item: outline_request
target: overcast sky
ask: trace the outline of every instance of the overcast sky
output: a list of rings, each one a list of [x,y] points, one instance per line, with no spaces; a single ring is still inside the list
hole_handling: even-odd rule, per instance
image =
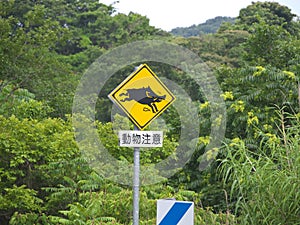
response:
[[[114,6],[117,10],[117,12],[128,14],[130,11],[138,13],[149,18],[150,20],[150,25],[169,31],[174,28],[179,27],[188,27],[192,25],[197,25],[217,16],[227,16],[234,17],[238,16],[239,10],[251,4],[251,2],[256,0],[177,0],[119,0],[119,3],[115,3]],[[280,4],[288,6],[292,11],[294,13],[300,16],[300,0],[277,0]],[[99,2],[109,5],[117,0],[99,0]]]

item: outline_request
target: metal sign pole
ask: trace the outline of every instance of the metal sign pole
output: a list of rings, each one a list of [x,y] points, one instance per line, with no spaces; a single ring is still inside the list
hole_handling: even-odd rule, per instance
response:
[[[133,122],[135,131],[142,130],[149,125],[152,120],[160,115],[171,103],[175,101],[175,97],[159,79],[147,65],[143,64],[135,68],[135,71],[113,90],[108,96],[114,103],[122,109]],[[139,190],[140,182],[139,178],[140,172],[140,147],[146,147],[142,145],[150,145],[155,148],[155,145],[161,145],[160,139],[163,135],[158,134],[159,138],[152,136],[153,142],[150,142],[150,136],[152,135],[147,134],[145,142],[139,143],[143,146],[134,146],[134,158],[133,191],[133,225],[139,225]],[[146,106],[147,105],[151,107],[147,109],[153,113],[146,112],[139,107],[132,107],[132,100],[136,101],[136,103]],[[155,105],[159,103],[159,107]]]
[[[134,147],[134,166],[133,185],[133,225],[139,225],[139,190],[140,182],[139,178],[140,170],[140,148],[138,147]],[[134,130],[139,130],[137,126],[134,125]]]

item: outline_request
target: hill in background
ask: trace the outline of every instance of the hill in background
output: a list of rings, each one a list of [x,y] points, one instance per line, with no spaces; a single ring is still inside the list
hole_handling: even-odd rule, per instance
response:
[[[236,18],[230,17],[225,17],[219,16],[212,19],[209,19],[204,23],[196,25],[193,25],[189,27],[181,27],[175,28],[170,31],[171,34],[178,36],[189,37],[194,36],[198,36],[202,34],[216,33],[222,23],[226,22],[227,23],[234,23]]]

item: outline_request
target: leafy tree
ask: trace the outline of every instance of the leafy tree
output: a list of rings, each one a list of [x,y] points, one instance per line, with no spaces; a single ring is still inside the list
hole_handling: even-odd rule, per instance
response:
[[[279,68],[285,68],[289,65],[290,61],[297,57],[299,53],[299,48],[298,44],[299,40],[293,36],[280,26],[273,25],[269,25],[263,22],[253,25],[253,31],[248,39],[245,44],[245,51],[246,49],[245,59],[248,63],[253,64],[264,66],[269,65]]]
[[[76,83],[75,79],[75,75],[71,73],[67,64],[61,63],[57,55],[53,50],[57,42],[59,42],[64,30],[57,21],[51,19],[46,17],[46,8],[40,5],[35,6],[24,14],[20,20],[18,16],[14,16],[13,10],[17,3],[9,1],[1,2],[3,9],[0,21],[1,30],[0,57],[1,61],[0,70],[0,79],[10,83],[16,87],[26,88],[35,95],[37,99],[47,100],[50,106],[55,110],[52,114],[63,116],[71,110],[72,92]]]
[[[249,29],[252,25],[256,23],[263,22],[269,25],[274,25],[281,26],[281,25],[286,29],[291,32],[293,32],[293,27],[292,22],[293,24],[293,19],[296,15],[292,13],[291,14],[291,9],[276,2],[253,2],[253,3],[245,8],[241,9],[238,18],[236,25],[242,25],[245,29]]]
[[[217,68],[219,66],[225,64],[234,67],[238,67],[243,64],[242,58],[244,51],[242,45],[247,39],[249,35],[248,31],[238,30],[220,30],[217,34],[213,34],[203,35],[199,37],[191,37],[187,39],[182,39],[176,38],[175,42],[197,53],[206,64],[213,69]]]
[[[219,69],[218,74],[220,74],[224,80],[222,83],[223,88],[225,91],[223,96],[228,108],[227,113],[227,137],[232,138],[238,137],[244,140],[248,147],[252,146],[252,149],[256,149],[258,145],[258,138],[255,133],[255,127],[259,127],[259,129],[272,129],[276,134],[276,126],[274,122],[275,110],[274,111],[276,105],[280,107],[286,106],[288,112],[298,111],[298,101],[299,97],[297,76],[293,72],[279,69],[269,66],[267,67],[258,66],[254,67],[248,67],[236,69],[225,67]]]
[[[31,118],[17,119],[14,115],[7,118],[0,116],[1,131],[0,134],[0,152],[1,156],[0,165],[0,175],[1,183],[0,187],[1,199],[1,224],[5,224],[16,210],[20,213],[33,212],[42,212],[43,195],[41,191],[41,187],[54,184],[60,179],[59,176],[47,180],[47,165],[54,162],[58,162],[62,160],[69,160],[79,155],[71,130],[71,125],[66,125],[70,122],[65,122],[59,119],[38,119]],[[13,199],[18,196],[19,200]]]
[[[53,109],[52,109],[43,102],[35,100],[35,96],[27,90],[19,88],[3,80],[0,84],[0,114],[6,117],[9,117],[13,115],[20,119],[30,118],[41,119],[45,118],[51,113]]]
[[[167,34],[149,25],[149,20],[145,17],[132,13],[128,15],[120,14],[113,16],[113,8],[102,4],[97,1],[93,0],[83,2],[74,0],[46,1],[5,1],[1,2],[1,17],[0,21],[1,33],[0,56],[1,62],[0,71],[0,78],[11,82],[15,85],[27,89],[34,94],[38,100],[47,99],[50,106],[54,109],[53,116],[58,116],[62,117],[71,112],[72,97],[79,79],[79,75],[98,57],[109,48],[135,40],[143,39],[152,37],[156,35],[165,35]]]

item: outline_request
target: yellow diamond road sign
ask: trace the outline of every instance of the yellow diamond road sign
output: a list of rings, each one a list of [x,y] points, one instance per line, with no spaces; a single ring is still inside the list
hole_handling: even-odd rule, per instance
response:
[[[149,125],[151,121],[157,117],[175,101],[175,97],[154,73],[146,64],[142,64],[117,87],[107,96],[121,108],[138,128],[142,130]]]

